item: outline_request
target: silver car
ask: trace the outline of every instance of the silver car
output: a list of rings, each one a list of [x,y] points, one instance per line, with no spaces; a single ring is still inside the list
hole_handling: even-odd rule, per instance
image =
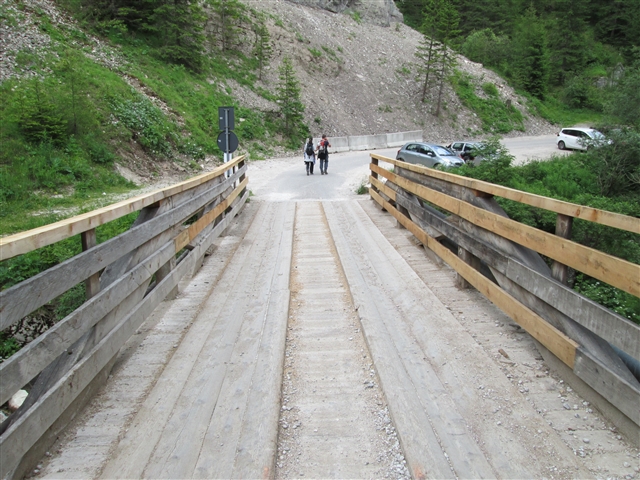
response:
[[[463,165],[464,161],[454,152],[444,147],[439,145],[420,142],[408,142],[398,152],[395,160],[404,161],[408,163],[418,164],[433,168],[439,165],[446,167],[455,167]]]

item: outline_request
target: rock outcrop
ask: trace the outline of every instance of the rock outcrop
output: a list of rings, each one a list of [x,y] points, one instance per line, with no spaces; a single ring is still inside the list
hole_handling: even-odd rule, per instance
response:
[[[350,11],[357,12],[365,22],[381,26],[390,26],[391,23],[403,22],[403,16],[395,4],[393,0],[288,0],[288,1],[306,6],[324,9],[336,13],[344,13]]]

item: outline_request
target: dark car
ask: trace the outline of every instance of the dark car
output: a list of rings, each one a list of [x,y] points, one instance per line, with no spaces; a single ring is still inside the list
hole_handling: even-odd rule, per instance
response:
[[[445,147],[439,145],[420,142],[408,142],[398,152],[396,156],[396,160],[404,161],[408,163],[418,164],[430,167],[435,167],[439,165],[447,167],[461,166],[465,163],[457,154]]]

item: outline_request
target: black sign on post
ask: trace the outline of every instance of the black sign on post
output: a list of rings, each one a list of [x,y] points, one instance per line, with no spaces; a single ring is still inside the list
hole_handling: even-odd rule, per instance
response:
[[[217,140],[218,147],[225,153],[231,153],[235,151],[239,145],[239,141],[237,136],[234,132],[228,131],[223,131],[218,135]]]
[[[219,125],[219,130],[234,130],[234,107],[218,107]]]

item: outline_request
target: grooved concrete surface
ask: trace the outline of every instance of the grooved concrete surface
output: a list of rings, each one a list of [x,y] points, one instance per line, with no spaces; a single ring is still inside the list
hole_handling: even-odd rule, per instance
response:
[[[545,365],[527,334],[474,290],[458,290],[453,272],[436,260],[368,198],[345,195],[331,198],[331,192],[345,191],[361,176],[361,166],[350,166],[345,156],[333,155],[328,176],[307,177],[298,159],[267,163],[276,193],[260,190],[221,238],[197,275],[181,286],[177,300],[165,302],[123,350],[109,381],[38,466],[38,478],[428,478],[636,478],[640,470],[638,450]]]

